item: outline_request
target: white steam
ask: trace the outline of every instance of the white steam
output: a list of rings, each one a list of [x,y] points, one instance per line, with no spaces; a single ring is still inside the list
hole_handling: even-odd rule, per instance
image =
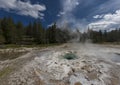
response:
[[[59,27],[64,27],[69,26],[69,29],[71,27],[72,28],[76,28],[80,29],[80,28],[84,27],[84,24],[80,22],[83,22],[75,18],[74,13],[77,9],[77,8],[80,4],[81,3],[80,0],[62,0],[61,5],[62,5],[62,9],[57,16],[61,18],[57,21]]]

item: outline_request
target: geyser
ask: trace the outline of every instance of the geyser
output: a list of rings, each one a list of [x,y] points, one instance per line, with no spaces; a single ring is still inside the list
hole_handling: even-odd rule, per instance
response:
[[[73,53],[66,53],[63,57],[64,59],[71,60],[77,59],[77,56]]]

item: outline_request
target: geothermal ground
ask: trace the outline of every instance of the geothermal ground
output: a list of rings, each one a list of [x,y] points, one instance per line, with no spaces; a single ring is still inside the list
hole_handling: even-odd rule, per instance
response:
[[[0,85],[120,85],[120,46],[118,45],[104,45],[88,44],[68,43],[70,44],[66,44],[59,46],[50,47],[39,49],[41,48],[23,48],[15,49],[11,51],[11,49],[2,49],[1,48],[0,53],[2,53],[10,51],[9,54],[6,54],[6,56],[9,55],[14,52],[15,54],[16,52],[22,55],[17,56],[19,55],[14,54],[10,55],[15,57],[14,58],[7,59],[1,58],[0,65]],[[2,55],[0,55],[0,56],[4,56]]]

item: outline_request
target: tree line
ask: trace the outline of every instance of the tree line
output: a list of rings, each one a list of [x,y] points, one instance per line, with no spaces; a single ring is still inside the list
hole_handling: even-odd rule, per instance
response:
[[[100,31],[89,30],[88,28],[88,32],[82,33],[78,32],[80,31],[78,30],[77,29],[75,33],[73,33],[69,30],[68,30],[69,28],[66,29],[60,28],[57,27],[56,23],[55,23],[51,26],[47,28],[45,28],[43,27],[41,22],[37,20],[38,21],[31,22],[26,26],[21,22],[14,22],[14,20],[10,17],[5,17],[1,19],[0,20],[0,44],[22,44],[20,45],[28,44],[26,45],[31,44],[44,44],[61,43],[66,43],[66,42],[71,40],[75,38],[80,36],[80,39],[78,39],[82,42],[84,42],[89,39],[93,41],[92,42],[96,43],[109,42],[120,42],[120,29],[118,29],[110,31],[109,31],[104,30],[106,31],[98,30]]]
[[[26,26],[24,26],[22,22],[14,22],[14,20],[10,17],[5,17],[1,19],[0,20],[0,44],[44,44],[59,43],[63,43],[67,42],[70,38],[70,34],[69,30],[65,29],[61,29],[56,26],[56,24],[53,25],[47,28],[44,28],[41,23],[41,22],[37,20],[38,21],[31,22]]]
[[[91,29],[90,34],[90,38],[91,38],[93,42],[97,43],[108,42],[120,42],[120,29],[116,29],[116,30],[109,31],[107,32],[106,30],[102,31],[101,30],[97,31],[92,31]]]
[[[110,42],[114,43],[112,42],[120,42],[120,28],[118,29],[117,29],[109,31],[106,30],[102,31],[104,30],[95,31],[91,29],[90,31],[88,28],[88,32],[82,33],[80,40],[82,42],[84,42],[89,39],[94,43],[99,43]]]

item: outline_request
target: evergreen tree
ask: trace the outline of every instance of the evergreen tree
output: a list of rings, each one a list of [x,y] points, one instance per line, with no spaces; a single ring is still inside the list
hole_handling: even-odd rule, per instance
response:
[[[24,33],[24,28],[22,23],[20,22],[19,21],[16,25],[16,31],[15,29],[16,34],[14,35],[16,35],[15,39],[16,43],[18,43],[22,40]]]

